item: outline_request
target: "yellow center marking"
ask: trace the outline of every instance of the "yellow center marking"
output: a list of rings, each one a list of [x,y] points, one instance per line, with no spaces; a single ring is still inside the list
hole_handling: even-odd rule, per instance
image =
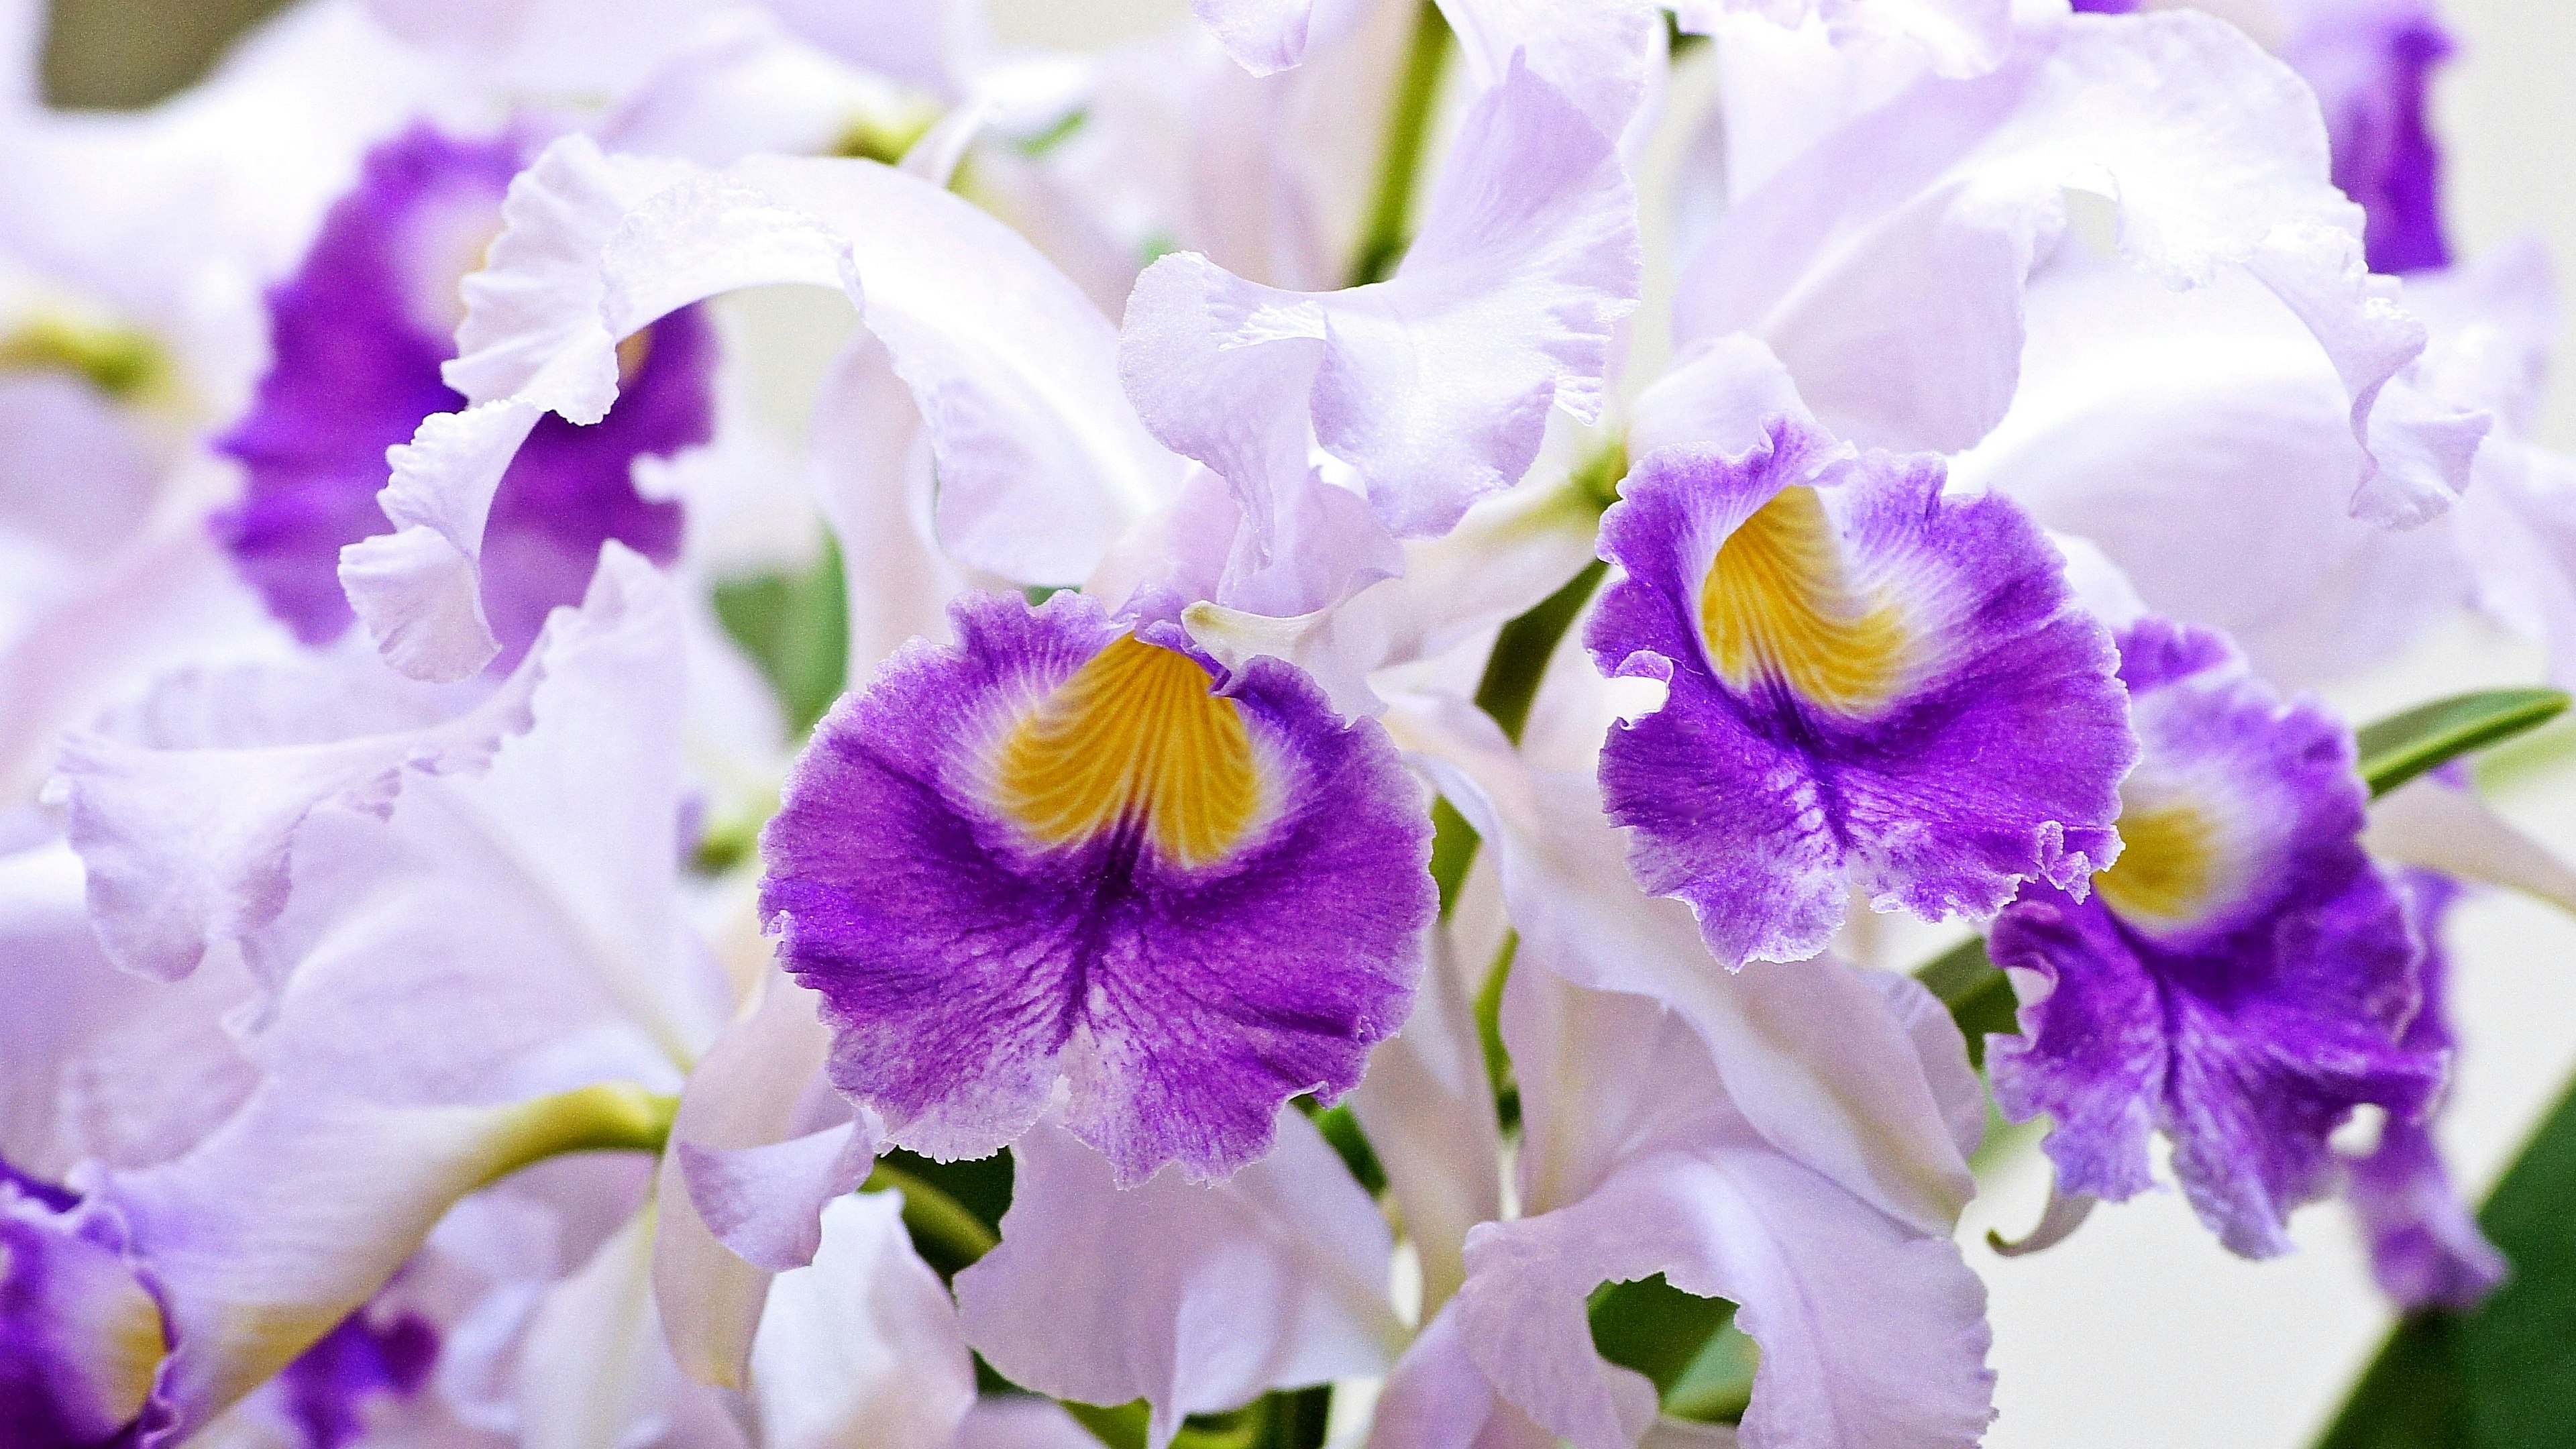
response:
[[[615,352],[618,368],[618,381],[621,388],[631,386],[642,371],[651,354],[653,346],[653,329],[648,325],[625,338],[616,345]]]
[[[2180,925],[2194,918],[2209,905],[2218,877],[2219,834],[2213,822],[2199,809],[2185,803],[2138,810],[2125,809],[2117,824],[2124,848],[2113,865],[2093,876],[2093,886],[2110,908],[2124,917],[2148,925]]]
[[[1044,846],[1071,845],[1124,825],[1139,829],[1165,859],[1190,868],[1220,859],[1245,836],[1259,805],[1259,786],[1249,733],[1235,701],[1212,694],[1209,673],[1184,654],[1140,641],[1129,635],[1109,645],[1048,696],[1003,740],[994,782],[998,805]]]
[[[1701,589],[1700,624],[1711,658],[1728,683],[1741,691],[1765,676],[1782,681],[1806,700],[1832,710],[1858,714],[1884,705],[1900,687],[1908,636],[1902,614],[1885,596],[1866,594],[1850,582],[1831,522],[1814,487],[1791,485],[1757,510],[1721,546]]]

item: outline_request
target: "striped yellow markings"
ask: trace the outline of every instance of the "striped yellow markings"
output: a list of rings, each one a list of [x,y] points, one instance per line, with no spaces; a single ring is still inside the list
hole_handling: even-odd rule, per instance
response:
[[[1046,697],[1001,743],[995,771],[996,804],[1034,839],[1047,847],[1078,844],[1116,827],[1139,828],[1161,857],[1186,868],[1219,860],[1242,840],[1255,819],[1260,792],[1250,735],[1235,700],[1213,695],[1209,673],[1186,655],[1129,636],[1110,644]]]
[[[2199,918],[2211,903],[2220,879],[2220,832],[2206,813],[2190,803],[2170,803],[2148,808],[2125,808],[2117,823],[2123,850],[2113,865],[2093,876],[2093,886],[2109,908],[2124,918],[2145,926],[2177,926]]]
[[[1831,524],[1815,488],[1791,485],[1757,510],[1720,547],[1700,590],[1700,625],[1711,659],[1728,684],[1742,691],[1764,678],[1779,680],[1811,703],[1843,713],[1865,713],[1889,702],[1901,685],[1908,639],[1902,613],[1883,593],[1867,593],[1852,583]]]

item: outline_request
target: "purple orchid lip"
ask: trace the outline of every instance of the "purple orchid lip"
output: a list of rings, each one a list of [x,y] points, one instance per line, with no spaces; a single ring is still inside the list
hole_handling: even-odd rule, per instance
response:
[[[458,281],[500,226],[500,202],[529,149],[519,136],[458,140],[420,124],[367,155],[356,187],[332,208],[299,270],[270,293],[274,360],[251,410],[217,446],[247,471],[243,500],[214,519],[216,533],[276,616],[309,645],[334,640],[355,621],[338,579],[340,549],[391,528],[375,498],[388,479],[386,449],[409,441],[422,419],[466,405],[441,379],[441,364],[454,355],[452,307]],[[619,406],[594,427],[542,418],[509,468],[494,499],[483,552],[484,604],[503,651],[490,667],[505,671],[526,651],[552,607],[579,602],[604,542],[613,538],[666,565],[678,554],[683,520],[679,504],[642,498],[632,485],[633,462],[705,442],[712,432],[713,331],[696,309],[681,309],[628,340]]]
[[[1168,623],[1131,629],[1076,593],[1034,609],[1015,597],[972,597],[953,606],[958,647],[914,644],[832,712],[792,772],[783,807],[764,835],[763,912],[781,936],[785,964],[820,994],[835,1037],[830,1072],[844,1093],[884,1115],[893,1141],[941,1157],[985,1155],[1027,1130],[1065,1080],[1068,1127],[1109,1157],[1126,1184],[1176,1160],[1194,1179],[1218,1178],[1265,1151],[1279,1104],[1305,1091],[1331,1098],[1357,1082],[1369,1047],[1402,1022],[1418,965],[1418,935],[1434,911],[1423,798],[1374,721],[1343,722],[1298,670],[1258,659],[1216,693],[1210,670]]]
[[[1998,1104],[2013,1121],[2054,1116],[2048,1147],[2064,1191],[2120,1201],[2149,1186],[2148,1136],[2159,1129],[2175,1141],[2174,1167],[2198,1213],[2234,1252],[2258,1257],[2286,1250],[2285,1214],[2333,1187],[2335,1162],[2327,1139],[2362,1102],[2380,1105],[2398,1122],[2416,1121],[2441,1083],[2445,1054],[2401,1037],[2418,1006],[2418,943],[2400,899],[2358,845],[2365,800],[2348,732],[2310,703],[2283,705],[2216,633],[2150,617],[2122,635],[2122,668],[2144,752],[2123,790],[2126,848],[2116,864],[2094,878],[2090,899],[2038,884],[1999,917],[1989,944],[1997,964],[2038,974],[2051,988],[2022,1011],[2023,1037],[1995,1039],[1990,1055]]]
[[[131,1442],[149,1408],[153,1376],[167,1349],[167,1332],[159,1301],[111,1240],[102,1221],[76,1215],[77,1196],[37,1183],[0,1162],[0,1432],[0,1442],[37,1449],[91,1449]]]
[[[2455,1186],[2435,1139],[2430,1114],[2424,1120],[2388,1119],[2373,1150],[2350,1160],[2347,1195],[2359,1218],[2370,1250],[2374,1277],[2389,1296],[2408,1312],[2437,1306],[2461,1312],[2472,1308],[2503,1282],[2510,1271],[2503,1256],[2487,1239]],[[2410,1049],[2448,1055],[2456,1045],[2447,1010],[2448,956],[2440,939],[2446,916],[2465,891],[2456,883],[2428,871],[2409,870],[2401,878],[2411,916],[2425,947],[2421,960],[2422,1004],[2401,1040]]]
[[[1805,959],[1840,925],[1850,885],[1927,918],[1992,915],[2027,877],[2077,886],[2115,850],[2116,783],[2134,756],[2108,635],[2072,603],[2057,554],[2016,506],[2001,498],[1945,499],[1939,460],[1845,450],[1808,425],[1781,418],[1741,457],[1695,448],[1667,448],[1641,462],[1603,523],[1600,553],[1627,571],[1605,594],[1586,641],[1604,673],[1662,678],[1670,691],[1661,710],[1609,735],[1601,782],[1612,819],[1633,829],[1630,864],[1647,890],[1687,900],[1720,961]]]

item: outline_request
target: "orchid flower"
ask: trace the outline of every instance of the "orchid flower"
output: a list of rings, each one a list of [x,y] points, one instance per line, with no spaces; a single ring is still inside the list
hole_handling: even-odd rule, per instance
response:
[[[1371,723],[1345,723],[1295,668],[1255,660],[1217,683],[1171,616],[1199,599],[1285,616],[1329,605],[1402,566],[1390,529],[1453,521],[1473,492],[1413,503],[1403,459],[1354,460],[1375,507],[1317,473],[1298,415],[1195,441],[1219,475],[1184,485],[1184,464],[1148,437],[1127,397],[1157,401],[1160,370],[1202,344],[1177,312],[1132,319],[1123,359],[1105,319],[1021,241],[931,184],[864,162],[747,162],[718,175],[599,155],[576,141],[558,146],[517,185],[492,270],[469,283],[463,354],[447,371],[479,404],[425,424],[386,497],[403,530],[352,547],[343,563],[353,600],[399,665],[443,677],[489,657],[495,644],[471,613],[493,486],[544,408],[584,421],[613,413],[612,343],[673,306],[756,280],[846,287],[914,394],[942,479],[938,535],[954,559],[1031,586],[1124,570],[1130,583],[1118,615],[1084,598],[960,605],[956,652],[905,655],[825,724],[768,836],[768,910],[785,925],[789,965],[824,994],[842,1034],[834,1074],[854,1099],[884,1114],[893,1141],[945,1154],[989,1152],[1033,1124],[1060,1072],[1077,1083],[1071,1131],[1111,1153],[1129,1183],[1176,1157],[1212,1176],[1259,1155],[1280,1102],[1311,1087],[1332,1095],[1356,1080],[1367,1046],[1400,1022],[1430,895],[1419,801]],[[1536,327],[1599,335],[1631,279],[1616,237],[1627,189],[1607,144],[1538,79],[1515,71],[1481,102],[1430,210],[1439,266],[1385,283],[1391,297],[1442,287]],[[961,946],[958,902],[999,890],[1048,913],[1019,946],[995,942],[993,990],[928,997],[904,979]],[[1256,921],[1331,914],[1347,936],[1261,991],[1239,969]],[[1516,276],[1528,238],[1606,231],[1608,270],[1580,249],[1546,265],[1548,286],[1598,301],[1568,323]],[[1412,405],[1463,421],[1529,386],[1515,363],[1465,405],[1451,392],[1371,401],[1350,420],[1382,431]],[[1352,358],[1411,356],[1433,332],[1398,325],[1350,341]],[[1228,882],[1309,880],[1319,894],[1226,906]],[[1193,944],[1157,958],[1133,946],[1140,919],[1192,925]],[[951,1051],[916,1058],[911,1012],[945,1005]],[[1483,201],[1508,171],[1542,210],[1496,212]],[[887,226],[896,214],[952,239],[932,253]],[[1487,489],[1516,479],[1535,432],[1495,463]],[[1143,1010],[1194,996],[1211,1016],[1164,1020]],[[1161,994],[1222,962],[1231,981]],[[847,853],[868,838],[895,852],[873,863]],[[1315,374],[1295,359],[1269,395]],[[1581,375],[1582,350],[1538,366]],[[960,713],[936,726],[920,713],[932,701]],[[947,904],[916,893],[944,877]],[[1029,990],[1032,966],[1062,989]]]
[[[1991,916],[2030,878],[2076,888],[2117,854],[2115,785],[2134,759],[2107,634],[2071,601],[2058,557],[2018,509],[1944,499],[1938,461],[1839,451],[1813,427],[1783,416],[1763,443],[1741,456],[1670,447],[1643,460],[1602,525],[1601,552],[1625,570],[1594,614],[1586,640],[1604,674],[1654,677],[1669,688],[1659,711],[1611,733],[1601,772],[1612,818],[1636,829],[1629,858],[1647,889],[1688,900],[1719,960],[1797,960],[1815,954],[1842,923],[1849,882],[1882,910],[1900,905],[1926,918]]]
[[[1519,1218],[1472,1227],[1463,1239],[1464,1284],[1395,1370],[1372,1443],[1542,1442],[1552,1434],[1586,1445],[1634,1445],[1654,1421],[1654,1395],[1638,1376],[1596,1357],[1584,1321],[1585,1299],[1599,1283],[1661,1274],[1684,1292],[1730,1300],[1762,1353],[1741,1428],[1747,1444],[1974,1443],[1989,1416],[1982,1292],[1947,1236],[1968,1188],[1964,1157],[1982,1130],[1981,1106],[1947,1018],[1911,983],[1824,960],[1730,971],[1708,955],[1686,911],[1648,898],[1624,877],[1597,789],[1587,778],[1531,771],[1482,718],[1452,702],[1412,701],[1395,718],[1447,791],[1500,847],[1504,904],[1520,935],[1503,993],[1502,1030],[1520,1088],[1525,1135],[1518,1163]]]
[[[172,101],[119,117],[44,106],[35,0],[1,0],[0,394],[0,1438],[5,1449],[1323,1449],[1870,1449],[1977,1444],[1996,1414],[1985,1291],[1957,1230],[1991,1117],[2046,1118],[2058,1192],[2028,1252],[2152,1182],[2160,1133],[2191,1205],[2235,1253],[2280,1253],[2296,1207],[2341,1192],[2392,1299],[2470,1313],[2506,1274],[2433,1139],[2452,1051],[2443,916],[2476,883],[2576,904],[2576,875],[2433,765],[2564,704],[2542,691],[2442,702],[2359,736],[2286,687],[2344,678],[2466,602],[2576,660],[2576,514],[2533,424],[2552,301],[2528,251],[2449,265],[2424,88],[2448,41],[2420,0],[2243,0],[2224,19],[2167,0],[1193,0],[1197,24],[1094,51],[1011,45],[974,0],[303,0]],[[1914,980],[1893,944],[1980,931]]]
[[[1899,84],[1770,86],[1749,72],[1722,112],[1731,148],[1724,177],[1733,202],[1685,264],[1673,327],[1684,356],[1733,332],[1751,332],[1785,364],[1801,398],[1832,433],[1865,446],[1951,452],[1974,445],[2005,419],[2023,371],[2022,297],[2036,269],[2067,249],[2071,190],[2115,197],[2117,256],[2168,293],[2212,286],[2277,298],[2331,367],[2357,450],[2344,477],[2355,517],[2401,527],[2438,515],[2461,493],[2486,417],[2416,393],[2400,373],[2425,349],[2425,326],[2395,304],[2395,284],[2369,276],[2361,257],[2363,214],[2331,185],[2326,141],[2303,82],[2231,26],[2203,14],[2163,12],[2132,16],[2023,17],[2002,66],[1975,80],[1926,75]],[[1769,48],[1720,46],[1729,77],[1767,63]]]
[[[1998,918],[1989,946],[1998,964],[2033,978],[2023,993],[2024,1035],[1991,1050],[1998,1105],[2016,1122],[2047,1113],[2056,1121],[2046,1143],[2062,1193],[2120,1201],[2149,1186],[2147,1136],[2160,1129],[2175,1140],[2174,1168],[2197,1211],[2231,1249],[2251,1257],[2283,1252],[2286,1213],[2334,1185],[2328,1136],[2363,1102],[2411,1123],[2427,1109],[2445,1067],[2437,1046],[2404,1036],[2420,1005],[2419,945],[2399,895],[2361,849],[2364,791],[2352,772],[2350,736],[2310,705],[2283,705],[2219,636],[2148,618],[2123,633],[2121,669],[2141,741],[2140,767],[2123,785],[2122,856],[2094,878],[2088,900],[2035,887]]]
[[[457,400],[437,378],[460,312],[454,286],[499,226],[501,195],[526,158],[510,137],[470,143],[418,128],[369,152],[356,188],[330,212],[301,270],[271,296],[276,355],[253,410],[217,445],[249,474],[244,499],[216,517],[215,528],[274,610],[306,644],[326,644],[354,622],[336,576],[340,550],[378,532],[385,449],[405,441],[424,416],[449,410]],[[532,434],[494,498],[492,565],[480,605],[499,619],[500,670],[514,665],[554,606],[578,600],[601,542],[613,538],[665,564],[678,552],[679,506],[638,497],[629,478],[635,461],[706,441],[711,423],[707,385],[713,341],[703,316],[684,311],[631,338],[622,356],[629,403],[612,426],[580,431],[559,420]]]
[[[583,609],[560,611],[504,693],[473,758],[446,775],[424,744],[442,725],[338,747],[239,741],[240,732],[314,727],[292,712],[294,677],[245,678],[227,692],[182,679],[160,709],[158,748],[122,747],[138,765],[191,752],[174,746],[179,729],[235,731],[228,769],[287,798],[271,824],[288,857],[283,903],[261,913],[227,912],[242,933],[240,956],[280,964],[259,1007],[237,1045],[252,1078],[183,1150],[82,1177],[80,1211],[114,1227],[117,1246],[146,1272],[170,1334],[144,1423],[151,1441],[176,1443],[316,1351],[417,1255],[451,1205],[518,1167],[571,1150],[674,1144],[657,1209],[651,1197],[575,1274],[522,1305],[528,1321],[519,1416],[711,1414],[674,1350],[734,1371],[789,1443],[873,1410],[867,1386],[918,1372],[917,1354],[948,1355],[954,1414],[924,1418],[920,1444],[944,1444],[969,1398],[963,1346],[944,1296],[878,1207],[840,1228],[876,1244],[838,1255],[829,1198],[856,1185],[874,1148],[825,1091],[822,1159],[764,1148],[760,1075],[745,1079],[719,1041],[730,991],[680,915],[680,612],[673,587],[636,554],[610,548]],[[727,1338],[727,1320],[709,1314],[638,1339],[613,1382],[540,1359],[548,1345],[584,1341],[654,1292],[657,1276],[687,1305],[693,1284],[731,1284],[786,1307]],[[855,1352],[848,1321],[893,1310],[928,1327],[904,1328],[866,1378],[842,1382],[783,1367],[760,1379],[764,1355],[796,1364],[836,1339]],[[811,1003],[784,996],[745,1020],[750,1042],[774,1041],[800,1005],[814,1033]],[[812,1261],[867,1264],[867,1287],[829,1291],[795,1274]],[[192,863],[143,856],[141,881],[187,880]],[[91,848],[135,820],[91,803]],[[189,980],[217,980],[236,957],[228,950]],[[667,1100],[701,1056],[674,1123]],[[480,1057],[458,1056],[459,1031],[476,1036]],[[756,1212],[740,1212],[745,1181],[757,1182]],[[517,1003],[503,1006],[488,988],[506,981]]]

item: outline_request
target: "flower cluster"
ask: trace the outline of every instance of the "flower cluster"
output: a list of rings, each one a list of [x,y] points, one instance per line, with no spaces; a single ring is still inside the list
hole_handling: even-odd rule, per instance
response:
[[[0,8],[0,782],[0,1449],[213,1445],[967,1449],[1714,1444],[1823,1449],[1975,1444],[1993,1416],[1984,1289],[1954,1236],[1990,1108],[2046,1128],[2059,1197],[2028,1251],[2155,1182],[2150,1143],[2228,1249],[2274,1255],[2299,1205],[2348,1197],[2400,1303],[2474,1304],[2506,1271],[2453,1191],[2431,1131],[2451,1058],[2438,929],[2465,882],[2565,879],[2446,770],[2397,786],[2309,696],[2472,605],[2546,645],[2554,682],[2576,684],[2576,466],[2529,443],[2550,283],[2528,251],[2453,261],[2423,100],[2448,40],[2425,0],[2179,6],[2096,0],[1202,0],[1175,31],[1084,54],[1000,45],[972,0],[301,0],[173,100],[130,114],[48,109],[30,6]]]

